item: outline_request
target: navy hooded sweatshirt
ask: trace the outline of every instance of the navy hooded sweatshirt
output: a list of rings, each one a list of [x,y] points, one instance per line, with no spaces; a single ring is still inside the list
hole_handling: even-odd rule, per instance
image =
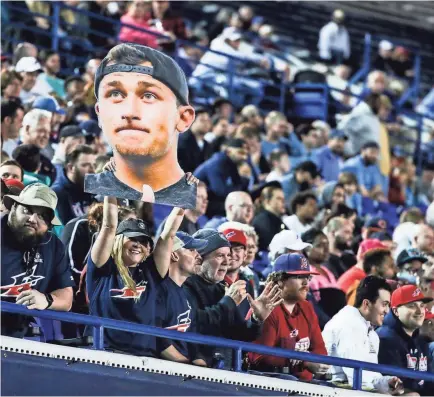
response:
[[[62,171],[58,173],[56,180],[51,187],[57,195],[58,199],[57,209],[58,215],[62,223],[65,225],[71,220],[77,217],[85,215],[89,206],[93,201],[93,195],[84,192],[84,186],[77,185],[69,180],[65,174],[65,170],[63,168]]]
[[[399,319],[390,311],[386,316],[383,325],[376,331],[379,335],[380,341],[378,360],[380,364],[397,366],[403,368],[426,372],[429,370],[429,350],[428,345],[419,335],[419,330],[416,330],[411,337],[404,331],[403,326]],[[419,380],[406,378],[401,378],[406,389],[409,389],[422,395],[434,395],[434,384]]]

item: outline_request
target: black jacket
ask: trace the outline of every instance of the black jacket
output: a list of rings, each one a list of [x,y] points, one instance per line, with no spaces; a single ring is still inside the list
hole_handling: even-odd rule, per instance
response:
[[[199,146],[195,137],[191,131],[188,131],[184,133],[179,135],[178,142],[178,161],[182,169],[186,172],[194,172],[195,169],[205,161],[205,153],[208,146],[208,142],[204,140],[202,150]]]
[[[245,321],[233,300],[229,297],[225,295],[225,289],[224,285],[220,284],[211,283],[196,274],[188,278],[183,286],[186,291],[190,304],[195,311],[197,330],[199,333],[243,341],[254,341],[259,335],[262,329],[261,325],[254,321]],[[206,357],[206,361],[208,365],[212,365],[213,356],[216,349],[212,346],[203,345],[200,349],[201,351],[201,356]]]
[[[281,218],[270,212],[266,210],[263,210],[254,217],[252,224],[256,231],[258,235],[259,239],[259,250],[262,251],[268,250],[268,246],[275,235],[281,231],[287,229]]]

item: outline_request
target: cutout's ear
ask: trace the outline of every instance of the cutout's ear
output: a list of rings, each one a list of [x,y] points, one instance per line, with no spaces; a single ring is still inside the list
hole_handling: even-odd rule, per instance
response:
[[[180,133],[186,132],[191,126],[193,123],[195,119],[195,112],[193,107],[188,105],[186,106],[182,106],[178,108],[179,116],[179,120],[176,126],[176,130]]]
[[[95,111],[98,116],[99,116],[99,104],[97,101],[95,105],[94,108],[95,106]],[[99,121],[98,119],[98,123],[99,125]]]

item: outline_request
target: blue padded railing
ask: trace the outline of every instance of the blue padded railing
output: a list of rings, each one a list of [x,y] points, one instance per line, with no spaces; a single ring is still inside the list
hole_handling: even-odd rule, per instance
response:
[[[352,388],[360,391],[362,387],[362,371],[367,370],[400,377],[434,382],[434,374],[418,371],[414,371],[392,366],[338,358],[266,346],[250,343],[203,335],[195,333],[187,333],[134,323],[67,312],[60,312],[49,310],[30,310],[24,306],[9,302],[1,301],[1,312],[12,313],[85,325],[94,327],[93,338],[94,336],[93,349],[104,350],[104,328],[131,332],[199,344],[210,345],[235,350],[235,371],[240,372],[242,367],[242,352],[251,352],[273,356],[278,356],[290,359],[320,363],[337,366],[354,368],[354,375]]]

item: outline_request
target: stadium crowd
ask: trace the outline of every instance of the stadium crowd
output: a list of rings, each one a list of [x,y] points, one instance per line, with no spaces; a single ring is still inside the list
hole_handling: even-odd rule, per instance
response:
[[[434,371],[434,182],[433,139],[423,147],[423,175],[416,175],[413,154],[394,143],[414,133],[405,129],[394,109],[395,93],[389,91],[388,79],[412,77],[408,51],[384,41],[359,103],[341,100],[348,108],[340,122],[292,119],[276,109],[260,110],[265,86],[244,76],[234,78],[237,93],[232,97],[223,89],[210,105],[195,106],[196,119],[187,131],[179,135],[177,146],[179,164],[188,175],[188,183],[197,185],[197,203],[195,209],[168,208],[161,205],[89,194],[84,191],[84,176],[115,168],[95,109],[94,78],[103,57],[118,42],[144,45],[173,55],[175,39],[189,39],[193,43],[248,60],[271,79],[293,79],[289,64],[276,71],[266,49],[278,49],[278,42],[272,39],[273,27],[246,5],[231,13],[223,7],[209,28],[187,26],[167,1],[95,2],[63,1],[127,24],[112,35],[101,21],[66,9],[61,12],[63,43],[80,34],[68,30],[68,24],[84,24],[96,31],[103,29],[107,35],[80,35],[81,42],[99,49],[78,71],[66,76],[61,67],[68,63],[55,51],[38,50],[47,36],[23,37],[11,56],[3,55],[1,71],[1,297],[36,310],[73,311],[187,332],[194,332],[299,351],[384,364],[421,371]],[[113,352],[155,357],[202,366],[230,369],[234,366],[231,350],[105,329],[106,349]],[[243,368],[254,373],[278,373],[287,378],[350,385],[353,379],[352,369],[248,353]],[[207,84],[223,85],[229,66],[225,57],[187,43],[177,50],[193,96],[205,91]],[[39,326],[44,340],[82,338],[92,332],[76,324],[37,321],[23,316],[2,313],[2,335],[33,338]],[[327,64],[354,67],[343,11],[335,11],[331,22],[320,31],[318,59]],[[434,384],[364,371],[363,388],[387,394],[433,395]],[[50,16],[49,2],[27,1],[22,3],[31,11]],[[35,17],[32,22],[42,30],[51,29],[47,19]],[[241,49],[243,39],[260,51],[248,55]],[[138,48],[124,44],[125,52]],[[209,65],[220,68],[218,74]]]

